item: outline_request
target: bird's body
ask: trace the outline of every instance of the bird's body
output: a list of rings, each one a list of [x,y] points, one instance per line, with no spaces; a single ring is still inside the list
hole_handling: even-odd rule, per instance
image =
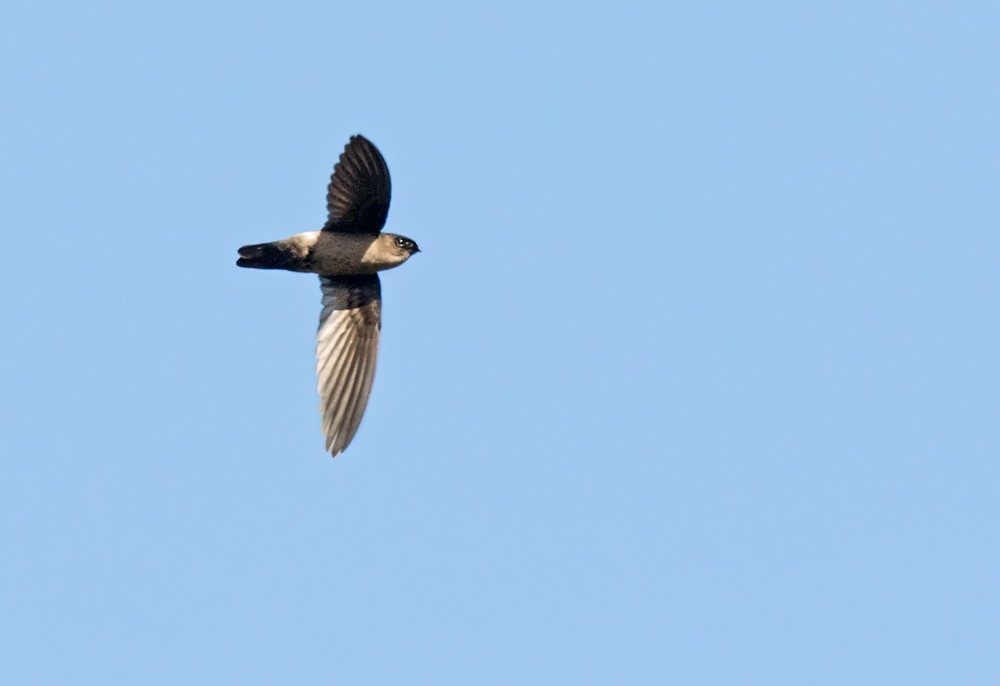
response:
[[[274,242],[245,246],[239,249],[238,266],[314,273],[319,274],[323,295],[317,343],[317,374],[326,447],[335,456],[344,450],[355,435],[366,405],[374,375],[381,324],[381,288],[377,272],[398,266],[419,250],[415,242],[402,236],[381,232],[389,207],[390,181],[387,166],[375,146],[361,136],[352,136],[336,166],[328,188],[327,201],[329,218],[323,230],[303,233]]]
[[[349,275],[372,274],[400,265],[409,257],[409,253],[398,250],[394,240],[401,237],[392,234],[380,234],[376,236],[328,231],[316,231],[298,234],[280,241],[241,248],[239,266],[268,269],[279,269],[315,273],[322,275]]]

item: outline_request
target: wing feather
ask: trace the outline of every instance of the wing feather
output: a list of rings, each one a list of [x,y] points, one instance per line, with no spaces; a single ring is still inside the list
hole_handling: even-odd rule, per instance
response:
[[[317,338],[317,379],[323,432],[326,438],[326,449],[336,456],[348,446],[358,429],[369,397],[375,371],[380,333],[381,302],[378,275],[320,277],[323,294],[323,306]]]
[[[329,215],[325,230],[355,233],[378,234],[385,224],[391,196],[391,184],[389,172],[384,159],[378,150],[370,141],[359,135],[351,137],[334,169],[327,191],[327,207]]]

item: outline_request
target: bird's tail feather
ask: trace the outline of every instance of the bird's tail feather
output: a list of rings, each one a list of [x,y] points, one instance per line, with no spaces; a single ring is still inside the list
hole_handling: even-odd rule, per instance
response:
[[[243,246],[238,251],[240,256],[237,262],[238,266],[242,267],[264,269],[288,269],[294,267],[300,261],[288,247],[280,242],[267,243]]]

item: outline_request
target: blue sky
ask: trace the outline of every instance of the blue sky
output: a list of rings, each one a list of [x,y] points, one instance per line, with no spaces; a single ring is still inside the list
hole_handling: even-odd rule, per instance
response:
[[[6,260],[0,279],[6,335],[0,338],[0,550],[0,682],[14,684],[278,684],[995,684],[1000,678],[1000,545],[998,541],[1000,214],[1000,60],[995,3],[207,3],[41,3],[5,9],[0,24],[0,176]],[[322,451],[312,355],[321,294],[314,276],[236,269],[236,247],[321,227],[328,174],[348,136],[359,131],[381,147],[394,177],[388,229],[416,238],[424,252],[383,278],[383,342],[372,399],[355,443],[334,461]]]

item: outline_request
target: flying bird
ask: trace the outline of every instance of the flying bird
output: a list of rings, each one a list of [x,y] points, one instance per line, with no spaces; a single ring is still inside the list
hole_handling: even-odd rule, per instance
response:
[[[381,325],[381,292],[378,272],[398,266],[420,250],[414,241],[401,235],[380,232],[386,221],[390,200],[390,175],[384,159],[376,147],[360,134],[351,137],[334,168],[327,191],[328,219],[322,230],[297,234],[287,239],[240,247],[237,266],[261,269],[280,269],[319,274],[322,293],[322,305],[317,336],[317,370],[322,426],[327,451],[336,456],[345,450],[355,435],[365,410],[374,377]]]

